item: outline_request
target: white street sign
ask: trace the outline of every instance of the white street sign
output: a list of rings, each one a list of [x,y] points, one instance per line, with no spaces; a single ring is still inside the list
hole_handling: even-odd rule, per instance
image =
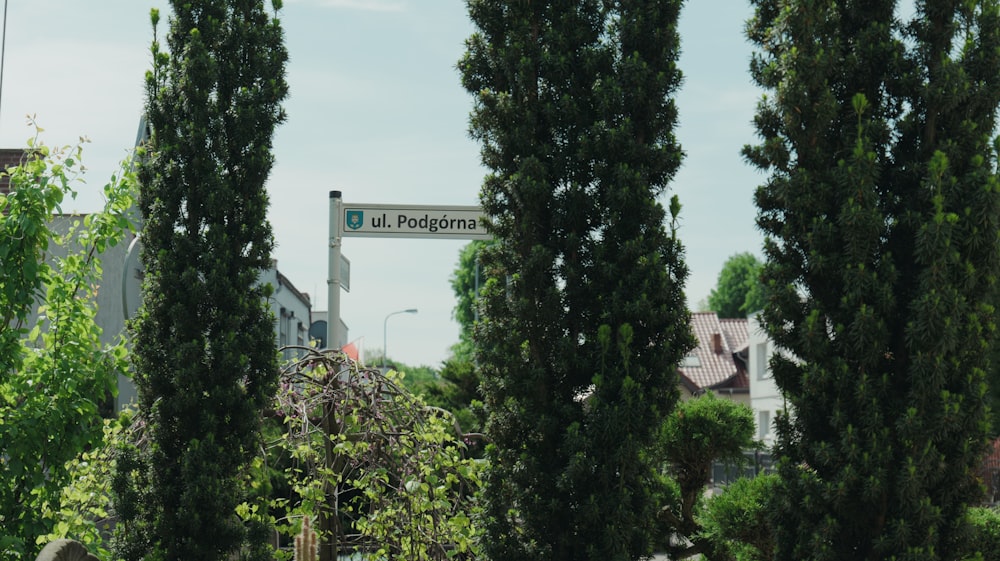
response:
[[[492,237],[486,231],[482,221],[483,213],[479,207],[475,206],[392,205],[343,203],[340,224],[340,234],[345,237],[383,237],[406,238],[467,239],[488,239]]]
[[[350,262],[345,256],[341,255],[340,283],[342,287],[346,292],[350,292]]]

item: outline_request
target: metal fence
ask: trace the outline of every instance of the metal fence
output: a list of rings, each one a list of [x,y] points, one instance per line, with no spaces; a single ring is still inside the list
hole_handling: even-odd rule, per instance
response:
[[[769,452],[761,451],[749,451],[744,453],[744,462],[740,465],[717,462],[713,465],[711,487],[718,489],[725,486],[739,478],[751,478],[763,473],[771,473],[774,469],[773,458]],[[984,504],[990,506],[1000,505],[1000,437],[991,444],[977,473],[985,489]]]
[[[716,487],[723,487],[739,478],[752,478],[763,473],[770,473],[774,468],[771,453],[760,451],[746,451],[744,455],[744,460],[741,465],[718,462],[713,464],[711,486]]]

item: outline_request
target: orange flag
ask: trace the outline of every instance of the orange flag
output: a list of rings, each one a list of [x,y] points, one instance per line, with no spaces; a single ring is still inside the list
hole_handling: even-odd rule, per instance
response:
[[[360,348],[358,343],[362,340],[360,338],[350,342],[341,348],[341,351],[345,353],[348,357],[357,362],[361,362],[360,353]]]

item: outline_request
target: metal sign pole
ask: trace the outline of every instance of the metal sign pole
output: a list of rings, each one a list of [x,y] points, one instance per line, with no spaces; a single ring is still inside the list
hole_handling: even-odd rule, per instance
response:
[[[341,291],[341,240],[339,222],[341,218],[342,196],[341,191],[330,191],[329,216],[329,228],[330,238],[329,255],[327,337],[327,349],[341,349],[340,295]]]

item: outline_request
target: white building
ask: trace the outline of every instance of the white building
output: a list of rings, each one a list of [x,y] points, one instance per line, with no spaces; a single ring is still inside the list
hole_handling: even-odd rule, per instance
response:
[[[277,268],[277,261],[272,259],[272,267],[261,275],[258,282],[262,284],[270,284],[273,288],[270,304],[275,323],[275,342],[279,349],[286,346],[308,347],[310,343],[309,329],[311,325],[311,300],[309,294],[299,291]],[[286,360],[294,359],[304,355],[304,351],[284,350],[282,358]]]
[[[136,237],[134,233],[128,232],[123,242],[108,248],[99,255],[102,265],[102,274],[96,300],[97,310],[95,320],[102,331],[100,339],[103,344],[112,345],[125,331],[126,316],[134,312],[139,303],[138,289],[143,275],[135,252],[129,253],[129,245]],[[270,269],[261,274],[258,283],[270,283],[274,288],[269,302],[275,324],[275,343],[279,348],[286,345],[308,346],[310,342],[309,333],[311,313],[311,302],[308,294],[301,292],[276,268],[277,264],[274,260]],[[137,402],[137,394],[131,379],[120,373],[118,381],[118,395],[114,403],[115,412],[130,404]],[[83,219],[84,215],[55,215],[50,226],[58,235],[68,232],[73,223]],[[67,249],[52,243],[49,247],[49,258],[64,257]],[[284,358],[291,359],[302,353],[286,351]],[[30,326],[37,321],[37,312],[27,319]]]
[[[319,348],[329,348],[326,343],[327,331],[328,311],[317,311],[313,310],[311,317],[311,338],[313,345]],[[339,340],[330,348],[344,349],[349,343],[349,330],[347,325],[341,318],[340,323]],[[358,352],[362,349],[356,349]]]
[[[97,292],[95,322],[101,329],[100,342],[104,345],[113,345],[125,331],[125,313],[126,303],[123,298],[123,277],[126,266],[126,255],[129,244],[136,236],[131,232],[127,232],[124,240],[114,247],[109,247],[97,256],[101,261],[102,273]],[[118,374],[118,395],[113,404],[117,412],[126,404],[137,399],[135,388],[130,379],[123,374]],[[62,214],[53,216],[49,225],[51,230],[58,235],[65,235],[77,223],[81,222],[85,216],[80,214]],[[50,243],[46,255],[46,260],[53,264],[55,258],[65,258],[70,250],[74,251],[78,249]],[[27,325],[32,326],[38,321],[37,304],[27,319]]]
[[[757,429],[756,438],[764,442],[765,446],[770,447],[775,443],[774,420],[777,413],[785,409],[785,403],[774,381],[769,364],[770,359],[775,351],[775,345],[766,335],[755,312],[748,317],[750,406],[753,410]]]

